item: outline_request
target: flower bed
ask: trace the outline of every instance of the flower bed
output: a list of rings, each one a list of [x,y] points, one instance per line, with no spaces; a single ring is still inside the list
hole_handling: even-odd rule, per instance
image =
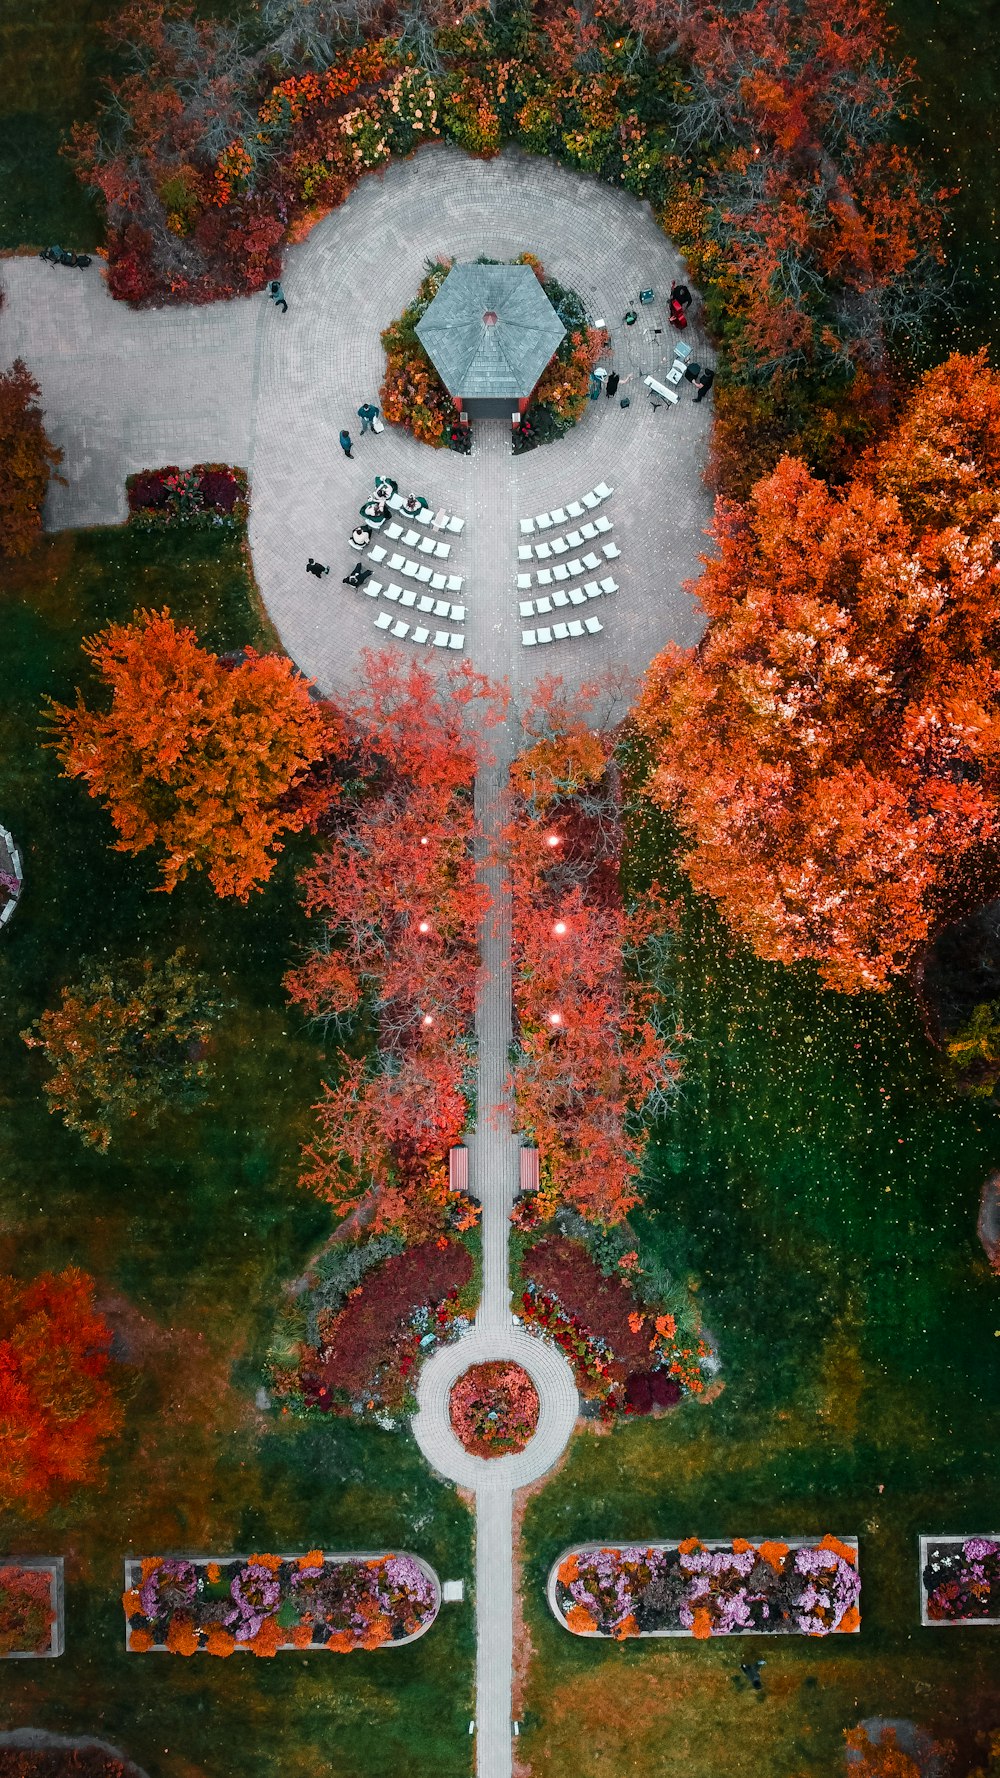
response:
[[[0,1658],[55,1658],[63,1652],[64,1632],[63,1562],[61,1558],[23,1558],[0,1567]]]
[[[457,1379],[451,1390],[449,1408],[452,1428],[466,1449],[476,1455],[489,1458],[515,1453],[524,1449],[536,1431],[539,1412],[539,1398],[531,1378],[522,1367],[512,1362],[496,1361],[473,1366]]]
[[[700,1336],[694,1304],[685,1304],[681,1318],[644,1303],[622,1279],[602,1272],[581,1241],[554,1235],[540,1240],[526,1250],[520,1265],[525,1286],[518,1309],[526,1325],[539,1327],[561,1348],[573,1366],[579,1392],[587,1399],[600,1402],[603,1414],[644,1414],[674,1405],[684,1397],[704,1394],[707,1365],[712,1359],[711,1346]]]
[[[172,466],[128,476],[126,484],[130,521],[148,529],[180,524],[204,528],[221,524],[240,525],[246,522],[248,514],[248,483],[246,470],[222,464],[199,464],[185,470]]]
[[[921,1620],[924,1627],[948,1627],[958,1625],[1000,1625],[1000,1534],[965,1537],[920,1537]]]
[[[12,917],[21,893],[23,880],[20,854],[10,833],[5,827],[0,826],[0,928]]]
[[[250,1555],[218,1559],[157,1557],[125,1562],[126,1649],[130,1652],[208,1653],[222,1658],[243,1649],[265,1658],[287,1649],[370,1650],[411,1642],[429,1629],[440,1607],[440,1586],[434,1571],[419,1558],[403,1553],[325,1555],[318,1550],[299,1556]]]
[[[860,1579],[857,1568],[857,1541],[826,1536],[822,1540],[706,1541],[690,1538],[675,1544],[574,1546],[550,1570],[547,1590],[550,1607],[560,1623],[574,1634],[625,1639],[636,1636],[688,1636],[700,1639],[731,1634],[805,1634],[854,1633],[860,1629]]]

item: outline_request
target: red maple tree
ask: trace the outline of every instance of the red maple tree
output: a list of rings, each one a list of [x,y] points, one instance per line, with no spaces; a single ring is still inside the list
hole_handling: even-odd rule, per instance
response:
[[[50,705],[56,748],[66,776],[82,779],[91,796],[103,800],[119,833],[115,849],[135,855],[156,844],[162,849],[162,888],[169,893],[191,870],[204,869],[217,894],[245,900],[271,876],[283,832],[299,830],[310,820],[311,808],[282,801],[315,761],[335,746],[339,723],[330,706],[318,704],[288,658],[247,649],[237,661],[223,659],[200,646],[193,629],[177,625],[165,610],[139,612],[130,624],[113,623],[83,642],[83,650],[110,692],[110,708],[90,708],[79,691],[75,707]]]
[[[111,1331],[93,1305],[93,1280],[75,1267],[58,1274],[46,1273],[29,1282],[0,1274],[0,1500],[6,1508],[37,1517],[69,1486],[95,1482],[101,1446],[121,1425],[121,1413],[107,1377]]]
[[[1000,826],[1000,671],[994,618],[1000,585],[1000,381],[983,354],[953,357],[923,378],[892,434],[869,452],[844,490],[833,491],[793,458],[785,458],[744,505],[719,501],[713,530],[718,550],[695,588],[710,618],[707,634],[693,655],[669,649],[652,663],[638,717],[656,755],[648,793],[661,808],[675,811],[687,843],[685,866],[694,884],[717,899],[727,920],[766,959],[816,962],[827,985],[849,992],[885,988],[929,936],[943,894],[971,849],[995,838]]]

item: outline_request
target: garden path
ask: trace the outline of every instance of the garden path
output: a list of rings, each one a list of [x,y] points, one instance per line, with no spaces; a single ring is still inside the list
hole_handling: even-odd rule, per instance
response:
[[[362,181],[343,205],[286,254],[282,280],[291,306],[282,316],[264,295],[217,304],[135,312],[112,300],[96,266],[81,273],[15,255],[0,264],[7,299],[0,314],[0,365],[21,355],[40,383],[49,431],[65,452],[65,485],[52,487],[45,516],[51,530],[117,522],[125,517],[124,476],[145,467],[215,460],[245,464],[252,476],[250,538],[257,581],[290,656],[328,691],[351,678],[360,650],[379,641],[372,602],[340,585],[352,557],[345,543],[377,468],[470,520],[449,565],[468,579],[466,650],[478,666],[507,673],[515,686],[555,670],[572,683],[614,665],[640,672],[668,640],[690,643],[702,628],[698,610],[682,585],[696,574],[712,504],[701,480],[711,404],[696,407],[686,386],[678,405],[654,412],[640,379],[669,365],[673,338],[664,318],[670,281],[683,267],[646,204],[547,160],[511,150],[491,161],[472,160],[450,146],[430,145],[409,160]],[[470,458],[430,450],[397,428],[360,440],[356,408],[377,394],[383,364],[379,331],[411,301],[428,256],[508,258],[535,250],[553,275],[579,291],[594,315],[608,319],[628,410],[602,398],[565,439],[515,459],[504,424],[480,425]],[[527,652],[520,644],[516,584],[517,517],[572,500],[602,478],[617,488],[609,510],[623,555],[613,566],[622,591],[600,609],[604,633]],[[643,286],[655,288],[658,300],[628,329],[621,320]],[[494,498],[498,503],[489,555],[473,535]],[[330,578],[319,584],[303,570],[308,553],[333,564]],[[356,438],[354,461],[343,459],[336,437],[345,424]],[[706,346],[694,316],[686,338],[703,362]]]

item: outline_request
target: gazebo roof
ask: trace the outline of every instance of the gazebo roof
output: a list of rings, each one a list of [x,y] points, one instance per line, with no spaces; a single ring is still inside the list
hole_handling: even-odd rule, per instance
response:
[[[450,393],[461,399],[520,399],[530,394],[566,331],[530,265],[462,264],[453,267],[417,325],[415,331]]]

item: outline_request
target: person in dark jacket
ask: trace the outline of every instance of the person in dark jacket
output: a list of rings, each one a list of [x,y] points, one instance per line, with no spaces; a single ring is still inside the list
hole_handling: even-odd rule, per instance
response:
[[[620,382],[620,377],[618,373],[613,371],[607,380],[605,393],[607,398],[612,398],[617,392]]]
[[[704,368],[697,379],[695,384],[697,392],[694,397],[695,402],[700,402],[702,398],[710,389],[715,379],[715,371],[710,368]]]
[[[695,361],[690,361],[686,366],[684,372],[685,381],[696,383],[701,374],[701,366]]]
[[[364,568],[363,563],[359,561],[343,580],[343,584],[359,588],[371,577],[372,570]]]
[[[691,293],[686,285],[673,281],[671,287],[670,297],[671,303],[676,301],[686,309],[690,306],[692,299]]]
[[[324,565],[310,557],[307,562],[305,570],[317,578],[321,578],[330,573],[330,569],[329,565]]]
[[[346,457],[352,458],[352,442],[350,432],[346,429],[342,429],[339,435],[339,443]]]

